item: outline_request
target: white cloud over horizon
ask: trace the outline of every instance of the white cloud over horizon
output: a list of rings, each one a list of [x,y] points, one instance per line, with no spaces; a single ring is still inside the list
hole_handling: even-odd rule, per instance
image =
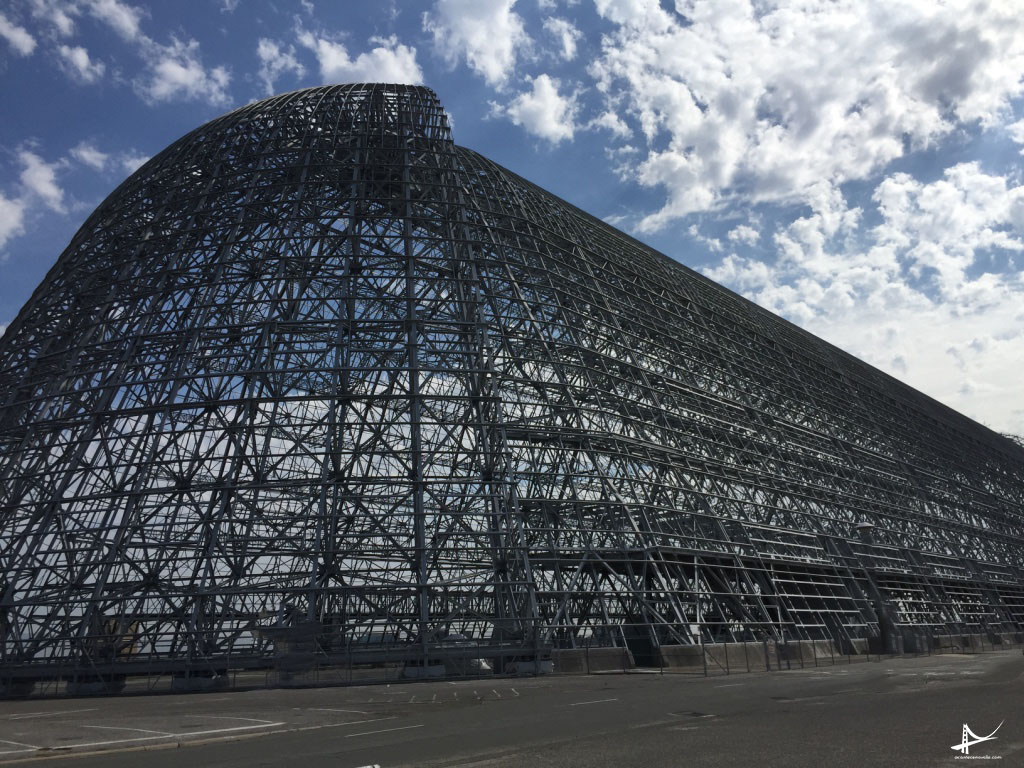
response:
[[[703,270],[709,277],[733,288],[760,304],[958,410],[998,429],[1024,435],[1024,402],[1019,371],[1024,370],[1024,286],[1020,266],[1024,244],[1024,186],[1008,184],[1006,178],[986,173],[974,162],[952,165],[939,180],[926,184],[904,173],[891,174],[878,184],[872,197],[882,221],[874,226],[865,225],[861,210],[848,208],[841,195],[821,194],[812,213],[778,228],[773,237],[779,258],[767,259],[730,253],[717,265]],[[989,257],[994,250],[1011,254],[1008,267],[993,266]]]
[[[2,13],[0,13],[0,38],[5,39],[11,48],[20,56],[28,56],[32,54],[36,47],[36,40],[25,28],[15,23],[9,19]]]
[[[63,166],[63,162],[48,163],[36,153],[27,149],[23,149],[18,152],[18,159],[23,168],[19,178],[25,190],[39,199],[49,208],[58,213],[65,213],[64,198],[64,191],[57,182],[57,171]]]
[[[525,30],[522,18],[512,10],[517,0],[437,0],[432,10],[424,13],[422,19],[423,28],[432,35],[435,53],[453,67],[461,59],[490,85],[497,87],[504,85],[511,75],[522,50],[532,43]]]
[[[75,79],[83,83],[89,84],[94,83],[101,79],[106,69],[105,64],[101,61],[93,60],[86,49],[81,46],[70,46],[61,44],[57,49],[66,71]]]
[[[560,58],[566,61],[572,61],[577,55],[577,45],[582,36],[580,31],[570,22],[563,18],[555,17],[547,17],[543,23],[543,28],[558,41],[560,47],[557,52]]]
[[[907,0],[899,5],[873,0],[430,0],[413,9],[392,1],[339,11],[329,3],[262,4],[257,13],[235,0],[209,0],[191,7],[134,0],[9,0],[0,12],[0,59],[28,117],[15,119],[0,151],[0,247],[33,244],[72,225],[75,215],[149,158],[134,146],[154,151],[207,119],[211,110],[322,82],[373,81],[425,83],[443,95],[476,149],[622,228],[914,386],[995,427],[1024,434],[1024,395],[1020,391],[1024,256],[1024,15],[1010,2]],[[62,126],[33,101],[36,85],[59,103],[90,102],[125,118],[123,128],[96,116]]]
[[[118,151],[104,151],[99,149],[94,142],[83,140],[69,151],[69,156],[76,161],[93,170],[101,172],[112,170],[130,174],[150,158],[134,149]]]
[[[638,123],[648,142],[647,152],[626,170],[636,182],[665,191],[665,203],[639,221],[639,231],[657,231],[677,219],[737,202],[808,202],[807,190],[821,181],[834,185],[874,175],[909,151],[931,147],[962,125],[996,126],[1012,98],[1024,92],[1024,17],[1009,6],[966,1],[940,5],[924,0],[895,5],[874,2],[809,0],[799,5],[728,0],[713,4],[678,0],[675,15],[663,9],[658,0],[596,1],[597,9],[615,29],[603,38],[602,53],[589,67],[599,89],[615,100],[625,99],[625,114]]]
[[[171,43],[164,45],[148,40],[142,45],[142,54],[148,65],[147,72],[134,80],[135,91],[146,101],[152,103],[166,102],[179,99],[204,101],[214,106],[226,106],[231,102],[228,87],[231,77],[226,67],[219,66],[208,69],[202,64],[199,43],[192,39],[186,41],[172,37]]]
[[[297,77],[302,77],[305,73],[305,67],[296,59],[294,46],[289,46],[285,48],[275,41],[265,38],[260,38],[257,45],[257,55],[261,64],[258,74],[267,95],[273,95],[275,91],[274,86],[276,81],[282,74],[290,72]]]
[[[576,128],[575,118],[578,110],[575,93],[564,97],[559,91],[561,85],[560,81],[544,73],[532,79],[531,89],[515,96],[507,106],[501,106],[492,102],[492,110],[494,114],[506,116],[515,124],[523,127],[531,134],[555,144],[573,138]]]
[[[386,38],[374,37],[369,40],[375,47],[352,58],[343,43],[316,36],[307,31],[299,34],[299,43],[314,52],[318,61],[322,80],[327,83],[338,82],[380,82],[418,84],[423,83],[423,74],[416,60],[416,49],[402,44],[394,36]]]
[[[21,198],[9,198],[0,191],[0,249],[4,248],[8,241],[24,233],[25,203]]]

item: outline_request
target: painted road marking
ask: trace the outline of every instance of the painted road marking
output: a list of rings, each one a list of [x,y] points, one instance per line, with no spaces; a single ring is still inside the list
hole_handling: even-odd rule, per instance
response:
[[[344,738],[350,738],[381,733],[412,729],[422,727],[426,724],[415,725],[378,730],[367,732],[363,732],[345,735],[347,736]]]
[[[229,728],[194,731],[157,736],[138,737],[129,739],[112,740],[96,742],[90,742],[64,745],[60,745],[59,749],[64,750],[84,747],[105,746],[115,744],[172,738],[178,738],[232,732],[285,725],[285,722],[272,722],[265,725],[258,725],[240,726]]]
[[[397,716],[391,716],[387,717],[377,718],[363,720],[340,722],[342,723],[333,723],[304,726],[286,730],[290,731],[301,731],[316,730],[341,727],[350,725],[374,722],[378,722],[398,719]]]
[[[146,733],[157,734],[165,736],[173,736],[174,734],[169,732],[147,729],[124,727],[120,727],[97,725],[83,725],[79,727],[86,728],[120,730]]]
[[[599,700],[580,702],[570,704],[570,706],[576,706],[617,701],[617,698],[611,698],[607,699]]]
[[[232,716],[225,716],[207,715],[203,714],[194,716],[200,719],[204,718],[211,719],[233,719],[267,724],[273,721],[244,717]]]
[[[25,743],[9,740],[0,739],[0,743],[9,744],[19,746],[26,747],[30,749],[41,749],[41,747]],[[24,751],[26,750],[15,750],[18,752]]]
[[[88,708],[86,709],[79,709],[45,712],[27,713],[8,716],[6,719],[15,720],[54,716],[64,714],[79,713],[83,712],[96,711],[97,708]]]
[[[369,712],[358,710],[354,710],[334,708],[309,708],[310,711],[316,711],[339,712],[346,713],[365,714],[369,714]]]
[[[741,686],[745,684],[743,683],[736,683],[732,684],[725,684],[719,685],[713,686],[717,688],[732,687]]]

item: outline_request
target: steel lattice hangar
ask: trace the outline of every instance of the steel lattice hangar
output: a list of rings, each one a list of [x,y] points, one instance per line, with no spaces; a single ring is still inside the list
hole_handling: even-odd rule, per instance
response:
[[[387,659],[414,670],[467,654],[499,671],[543,662],[563,648],[627,649],[638,665],[695,643],[832,641],[841,648],[920,649],[952,636],[1013,643],[1024,628],[1024,448],[785,321],[452,141],[446,116],[434,92],[422,87],[360,83],[307,89],[244,106],[180,139],[133,174],[87,220],[0,341],[0,680],[118,680],[131,675],[203,676],[214,671],[265,668],[283,655],[357,667]]]

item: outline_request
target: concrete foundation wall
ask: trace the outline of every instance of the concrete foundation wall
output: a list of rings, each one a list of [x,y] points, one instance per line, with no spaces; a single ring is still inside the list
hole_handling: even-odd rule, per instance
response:
[[[552,651],[553,673],[572,674],[584,674],[605,671],[621,671],[635,668],[634,658],[627,648],[590,648],[588,649],[557,649]]]
[[[665,667],[676,668],[703,668],[704,662],[700,645],[664,645],[660,647],[661,665]]]
[[[703,673],[706,668],[708,674],[740,673],[863,662],[877,654],[887,654],[887,650],[879,651],[880,638],[859,638],[840,642],[829,640],[794,640],[786,642],[708,643],[701,645],[664,645],[656,650],[655,663],[665,668]],[[890,638],[898,652],[919,653],[977,652],[1021,643],[1021,638],[1016,632],[999,635],[966,634],[933,636],[925,634]],[[589,672],[627,670],[635,667],[632,655],[625,648],[593,648],[553,651],[552,658],[555,673],[584,674]]]

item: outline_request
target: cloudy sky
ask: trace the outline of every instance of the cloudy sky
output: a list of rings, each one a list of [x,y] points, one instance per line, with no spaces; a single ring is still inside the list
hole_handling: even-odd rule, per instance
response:
[[[834,0],[689,2],[685,0],[191,0],[182,3],[120,0],[2,0],[0,21],[0,328],[11,321],[86,216],[127,174],[182,134],[225,111],[271,94],[324,83],[371,81],[424,83],[436,90],[453,118],[455,139],[759,303],[999,431],[1024,434],[1024,20],[1018,0],[978,2]]]

